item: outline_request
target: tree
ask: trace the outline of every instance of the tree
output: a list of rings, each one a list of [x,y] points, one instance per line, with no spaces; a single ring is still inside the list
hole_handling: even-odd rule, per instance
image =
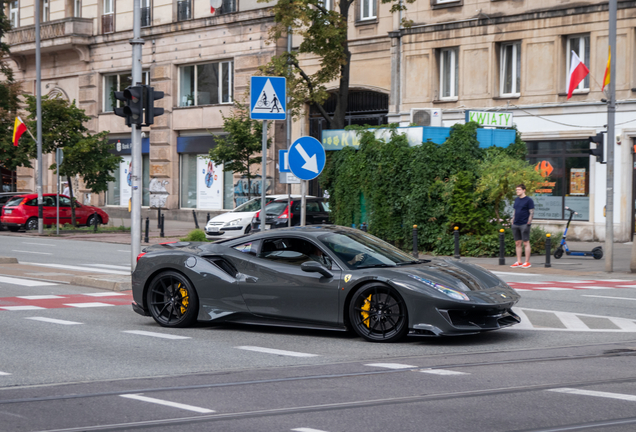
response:
[[[6,64],[6,59],[9,54],[9,47],[6,41],[3,37],[7,31],[11,30],[11,25],[5,13],[5,7],[6,1],[0,0],[0,36],[3,40],[0,44],[0,76],[2,76],[0,83],[0,130],[4,132],[0,134],[0,164],[13,172],[19,166],[31,167],[29,160],[35,151],[35,147],[30,146],[22,140],[19,146],[14,146],[12,142],[13,129],[19,102],[18,97],[21,91],[20,84],[15,82],[12,69]]]
[[[61,98],[54,98],[42,97],[42,154],[51,153],[60,148],[64,150],[64,161],[59,170],[60,174],[67,177],[71,196],[72,224],[76,225],[74,193],[72,187],[71,177],[78,175],[82,177],[88,189],[95,193],[103,192],[108,189],[108,182],[116,180],[111,174],[119,165],[122,158],[109,152],[114,149],[114,145],[107,142],[108,130],[94,135],[89,133],[85,125],[90,119],[83,110],[76,106],[75,101],[71,103]],[[30,112],[27,123],[30,129],[36,129],[36,97],[25,95],[27,105]],[[30,135],[25,141],[30,141],[30,145],[35,145]],[[57,166],[53,164],[50,169],[57,170]]]
[[[261,163],[262,157],[253,155],[262,151],[262,125],[260,121],[250,119],[249,107],[235,100],[235,104],[229,117],[223,115],[224,125],[223,129],[228,135],[215,135],[216,146],[209,151],[209,157],[216,164],[224,164],[224,171],[239,173],[248,178],[248,199],[251,199],[251,179],[255,177],[250,170],[251,165]],[[267,148],[271,143],[271,139],[267,140]],[[262,178],[263,186],[264,188],[266,179]]]
[[[266,74],[287,77],[287,95],[291,97],[289,105],[293,115],[297,116],[305,103],[315,106],[326,120],[329,129],[344,129],[349,91],[351,53],[348,42],[348,22],[350,10],[355,0],[340,0],[332,10],[326,9],[324,0],[278,0],[273,7],[275,24],[269,31],[268,42],[276,44],[290,29],[293,34],[301,36],[302,40],[297,51],[284,53],[273,57],[270,62],[260,69]],[[338,89],[336,93],[336,107],[333,116],[329,115],[323,106],[329,95],[326,89],[326,84],[338,80]],[[319,56],[319,66],[314,73],[309,73],[300,66],[299,59],[301,55]],[[382,3],[392,3],[391,12],[406,10],[404,3],[397,0],[382,0]],[[259,2],[268,2],[274,0],[259,0]],[[412,3],[416,0],[406,0],[406,3]]]

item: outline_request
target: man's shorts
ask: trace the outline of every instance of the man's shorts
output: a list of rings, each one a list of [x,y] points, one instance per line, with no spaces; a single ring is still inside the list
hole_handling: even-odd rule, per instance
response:
[[[514,240],[517,241],[523,240],[521,241],[527,242],[529,241],[531,224],[518,225],[514,225],[513,223],[512,227],[512,231],[514,236]]]

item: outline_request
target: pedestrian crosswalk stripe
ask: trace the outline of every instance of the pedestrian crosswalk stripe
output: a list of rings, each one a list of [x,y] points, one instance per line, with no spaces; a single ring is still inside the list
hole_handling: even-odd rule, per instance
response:
[[[508,282],[509,286],[518,291],[550,291],[573,290],[601,290],[625,288],[636,288],[632,281],[614,280],[571,280],[567,281],[535,282]]]
[[[365,366],[376,367],[386,368],[391,369],[406,369],[417,368],[417,366],[408,365],[404,364],[390,363],[376,363],[372,364],[365,364]]]
[[[558,388],[546,390],[548,391],[569,394],[601,397],[622,400],[636,402],[636,395],[631,395],[614,393],[597,391],[577,389],[571,388]]]
[[[18,298],[28,300],[35,300],[54,299],[58,299],[63,298],[65,297],[54,295],[32,295],[30,296],[19,296],[15,297]]]
[[[575,313],[560,311],[524,308],[513,308],[513,310],[521,319],[521,323],[511,327],[509,329],[525,330],[548,331],[598,332],[636,332],[636,320],[624,318]],[[555,321],[561,324],[561,326],[554,326]],[[532,313],[539,313],[544,315],[538,316]]]
[[[137,330],[131,330],[127,331],[123,331],[123,333],[135,334],[138,335],[154,337],[160,338],[177,340],[182,339],[191,339],[190,337],[174,335],[152,332]]]
[[[44,317],[25,317],[25,319],[50,323],[56,324],[67,325],[79,325],[83,323],[77,322],[55,319]]]
[[[39,310],[44,309],[43,307],[35,306],[24,305],[22,306],[4,306],[0,307],[0,309],[6,310],[9,311],[13,311],[34,310]]]
[[[440,369],[432,369],[428,368],[426,369],[421,369],[420,372],[429,374],[440,375],[465,375],[470,373],[450,370]]]
[[[237,349],[252,351],[284,356],[299,357],[316,357],[319,355],[306,353],[288,351],[268,348],[252,346],[238,346]]]
[[[124,398],[133,399],[137,400],[171,407],[201,413],[214,413],[215,411],[204,408],[173,402],[157,399],[135,394],[125,394],[120,396]]]
[[[121,275],[130,275],[130,271],[123,271],[107,269],[91,267],[87,267],[70,265],[59,264],[37,263],[23,262],[20,264],[46,267],[81,271],[85,272],[100,273],[114,274]]]
[[[10,284],[15,285],[31,287],[44,286],[53,286],[58,285],[54,283],[28,279],[23,279],[15,277],[10,277],[0,276],[0,283]]]
[[[12,374],[0,371],[0,376],[7,376]]]
[[[87,303],[73,303],[65,304],[65,306],[80,308],[105,307],[106,306],[114,306],[114,305],[106,303],[96,302],[89,302]]]

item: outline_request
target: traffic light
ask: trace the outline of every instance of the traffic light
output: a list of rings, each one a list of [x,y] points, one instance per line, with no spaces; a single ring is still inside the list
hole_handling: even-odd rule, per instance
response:
[[[156,107],[154,106],[154,102],[163,98],[165,93],[161,91],[155,91],[153,87],[149,86],[145,86],[146,90],[145,103],[145,125],[148,126],[153,125],[155,116],[160,116],[164,114],[164,108]]]
[[[123,110],[126,115],[129,119],[129,124],[142,125],[143,123],[144,94],[144,86],[140,85],[135,86],[131,86],[125,89],[123,93],[127,103]]]
[[[601,132],[594,136],[589,138],[589,142],[596,144],[596,148],[592,149],[589,149],[589,153],[597,157],[597,162],[604,163],[604,134],[607,132]]]
[[[125,112],[125,108],[128,101],[124,95],[124,91],[115,91],[114,94],[115,98],[120,101],[123,102],[121,107],[114,106],[114,112],[117,116],[124,117],[126,121],[126,125],[129,126],[131,125],[130,118]]]

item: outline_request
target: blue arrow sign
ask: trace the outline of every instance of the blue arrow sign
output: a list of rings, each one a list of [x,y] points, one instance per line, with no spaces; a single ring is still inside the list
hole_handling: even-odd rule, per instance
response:
[[[288,154],[289,167],[294,175],[302,180],[311,180],[315,178],[321,173],[324,168],[326,160],[326,156],[325,151],[321,143],[313,137],[306,136],[298,139],[292,144]]]
[[[288,158],[288,150],[279,150],[279,172],[286,173],[290,173],[291,171],[289,167]]]
[[[250,86],[250,95],[251,99],[250,110],[250,118],[254,120],[285,120],[286,116],[286,79],[283,77],[274,77],[252,76]]]

